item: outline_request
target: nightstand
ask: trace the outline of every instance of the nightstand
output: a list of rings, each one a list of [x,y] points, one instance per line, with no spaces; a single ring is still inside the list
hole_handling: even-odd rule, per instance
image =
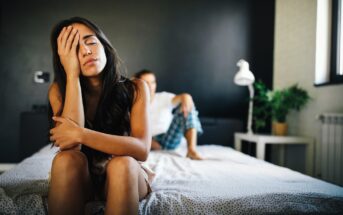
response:
[[[244,140],[250,142],[255,142],[256,144],[256,154],[258,159],[264,160],[265,158],[265,150],[266,144],[276,144],[280,145],[289,144],[305,144],[306,146],[306,173],[309,175],[313,175],[313,168],[314,146],[314,139],[309,137],[289,136],[281,136],[267,135],[263,135],[255,134],[249,135],[246,133],[235,133],[235,149],[239,151],[241,151],[241,145],[242,140]]]

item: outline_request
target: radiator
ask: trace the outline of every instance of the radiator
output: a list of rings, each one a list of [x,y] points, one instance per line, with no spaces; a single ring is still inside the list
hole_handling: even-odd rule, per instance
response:
[[[321,126],[320,136],[319,140],[320,144],[318,152],[320,171],[319,176],[324,180],[343,186],[343,113],[327,113],[320,115]]]

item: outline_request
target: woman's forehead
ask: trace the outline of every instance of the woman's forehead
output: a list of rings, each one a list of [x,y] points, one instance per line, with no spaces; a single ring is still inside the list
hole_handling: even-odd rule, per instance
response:
[[[81,37],[81,38],[86,35],[94,35],[95,37],[95,32],[92,30],[87,26],[83,24],[78,23],[74,23],[72,24],[73,28],[77,29]]]

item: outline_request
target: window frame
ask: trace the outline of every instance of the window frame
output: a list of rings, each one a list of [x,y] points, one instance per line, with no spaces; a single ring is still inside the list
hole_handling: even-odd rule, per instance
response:
[[[343,31],[343,26],[342,28],[343,20],[343,8],[342,10],[343,4],[342,0],[329,0],[331,4],[330,5],[330,10],[331,30],[329,38],[330,38],[330,42],[328,43],[329,53],[327,73],[327,81],[320,83],[316,83],[316,79],[314,85],[316,87],[331,85],[343,84],[343,75],[338,75],[336,71],[339,71],[339,63],[341,63],[342,68],[341,70],[343,73]],[[339,57],[342,57],[342,62],[339,62]],[[340,54],[340,44],[342,51]]]
[[[332,84],[343,84],[343,73],[342,74],[338,74],[339,71],[343,72],[343,59],[342,60],[343,52],[343,46],[342,17],[342,5],[342,0],[332,0],[332,26],[331,47],[330,74],[330,78],[329,82]]]

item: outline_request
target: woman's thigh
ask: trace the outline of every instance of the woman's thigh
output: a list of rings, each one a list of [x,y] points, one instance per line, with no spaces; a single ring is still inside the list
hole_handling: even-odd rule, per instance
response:
[[[127,156],[117,156],[119,157],[114,157],[109,163],[108,165],[111,165],[111,162],[115,162],[115,165],[113,165],[112,169],[117,169],[119,170],[118,174],[120,174],[120,171],[126,172],[129,171],[137,171],[136,174],[129,174],[131,178],[132,177],[137,177],[138,187],[139,200],[142,200],[148,194],[149,190],[149,185],[146,180],[145,177],[146,174],[137,161],[131,157]],[[112,181],[115,183],[127,183],[127,181],[131,181],[131,180],[117,180],[118,178],[119,177],[108,177],[107,176],[106,181],[104,188],[104,199],[106,199],[109,187],[109,181],[107,180],[116,180],[118,181]],[[107,174],[111,174],[111,171],[107,171],[106,175]]]

